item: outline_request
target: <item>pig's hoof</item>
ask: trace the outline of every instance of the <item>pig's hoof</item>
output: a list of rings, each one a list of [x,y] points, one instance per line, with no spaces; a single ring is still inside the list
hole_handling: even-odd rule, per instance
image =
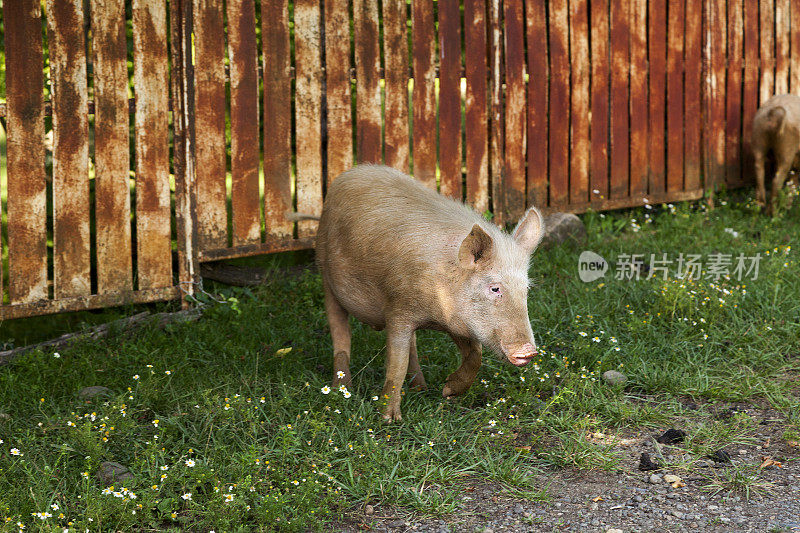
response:
[[[387,405],[383,413],[383,419],[385,423],[398,422],[402,420],[401,412],[399,406]]]
[[[469,383],[465,383],[462,381],[452,379],[447,381],[443,388],[442,395],[444,398],[448,398],[461,395],[465,393],[468,389],[470,385]]]

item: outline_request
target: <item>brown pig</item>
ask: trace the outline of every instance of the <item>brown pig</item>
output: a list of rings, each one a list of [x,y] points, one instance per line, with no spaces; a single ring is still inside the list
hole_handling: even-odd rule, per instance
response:
[[[401,420],[401,389],[407,372],[411,375],[411,386],[422,390],[427,386],[417,358],[415,330],[432,329],[448,332],[461,352],[461,366],[448,377],[442,396],[449,397],[463,394],[473,383],[481,363],[482,343],[517,366],[525,365],[538,354],[527,310],[529,256],[541,240],[544,227],[542,217],[534,207],[529,209],[510,236],[468,207],[442,196],[394,168],[364,164],[348,171],[332,181],[325,200],[316,240],[316,258],[322,274],[326,310],[332,337],[334,356],[334,387],[350,383],[351,334],[348,320],[349,314],[377,329],[386,329],[387,339],[383,418],[388,421]]]
[[[800,167],[800,96],[788,94],[772,96],[757,111],[753,120],[752,138],[757,188],[757,200],[760,205],[767,207],[767,213],[771,213],[775,206],[778,194],[792,169]],[[766,200],[765,177],[765,160],[769,151],[773,153],[776,171],[773,179],[769,203]]]

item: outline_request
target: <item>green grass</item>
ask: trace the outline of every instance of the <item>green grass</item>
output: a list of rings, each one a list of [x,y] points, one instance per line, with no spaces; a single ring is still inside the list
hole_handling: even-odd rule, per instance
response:
[[[379,413],[384,335],[354,322],[353,387],[348,398],[338,391],[320,392],[331,379],[331,352],[318,273],[277,277],[255,290],[208,288],[228,303],[208,305],[200,322],[119,332],[106,340],[80,343],[60,354],[33,352],[0,369],[0,451],[0,528],[16,530],[18,520],[30,530],[67,527],[96,530],[285,530],[320,529],[366,503],[393,505],[423,516],[457,512],[463,484],[477,477],[497,482],[513,494],[546,499],[546,488],[533,480],[545,468],[617,469],[633,467],[611,438],[645,428],[653,432],[676,423],[690,432],[686,452],[700,456],[724,445],[749,442],[752,422],[738,416],[727,424],[683,407],[682,400],[760,402],[785,414],[785,439],[796,438],[800,429],[797,377],[800,365],[800,278],[798,268],[800,209],[797,205],[773,220],[758,214],[752,206],[731,200],[709,213],[698,203],[585,216],[590,242],[539,251],[534,256],[529,310],[534,331],[543,348],[540,361],[519,371],[487,353],[477,381],[463,398],[444,402],[439,395],[446,376],[458,366],[457,350],[443,333],[421,332],[418,336],[420,358],[431,391],[405,393],[402,424],[383,425]],[[679,252],[708,255],[714,252],[763,254],[757,280],[614,280],[617,254],[666,254],[676,259]],[[584,284],[577,276],[577,256],[587,248],[613,262],[604,280]],[[759,490],[761,482],[744,466],[709,482],[713,489]],[[134,478],[110,490],[95,477],[102,461],[116,461],[130,468]],[[115,392],[111,398],[82,402],[76,392],[89,385],[103,385]],[[625,387],[607,386],[599,376],[608,369],[619,369],[629,377]],[[43,521],[31,514],[44,512],[52,514]]]

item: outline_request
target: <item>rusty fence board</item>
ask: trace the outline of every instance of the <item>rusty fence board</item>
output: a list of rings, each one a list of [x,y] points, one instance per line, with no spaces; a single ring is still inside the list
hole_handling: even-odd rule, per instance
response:
[[[707,173],[705,180],[704,187],[713,191],[719,184],[724,183],[725,177],[725,75],[726,53],[726,7],[724,3],[709,1],[707,9],[707,22],[710,58],[708,62],[709,72],[707,76],[707,85],[709,108],[706,113],[709,118],[706,147],[707,151],[705,156]],[[686,189],[692,185],[687,181]]]
[[[609,35],[608,0],[592,0],[591,5],[591,55],[592,59],[591,70],[591,112],[592,116],[590,129],[591,141],[591,202],[601,202],[608,198],[609,186],[608,144],[609,102],[609,63],[608,59]]]
[[[195,87],[196,171],[196,186],[198,195],[204,200],[197,205],[198,233],[198,244],[204,248],[222,248],[228,245],[226,196],[226,114],[224,61],[225,57],[224,16],[222,3],[214,0],[194,0],[195,61],[196,65],[194,83]]]
[[[9,272],[9,295],[11,304],[31,302],[47,298],[47,234],[43,83],[42,67],[43,63],[40,4],[37,0],[21,0],[14,2],[5,2],[3,7],[5,32],[7,115],[7,217]]]
[[[436,189],[436,107],[435,84],[435,37],[434,16],[432,3],[426,0],[412,0],[413,62],[413,110],[412,151],[414,176],[429,187]]]
[[[130,168],[129,145],[129,114],[127,90],[128,83],[124,1],[93,0],[91,6],[92,11],[93,63],[95,113],[95,198],[97,273],[97,285],[99,294],[133,289],[132,264],[129,175]]]
[[[797,3],[797,0],[775,0],[775,83],[774,94],[786,94],[789,90],[789,72],[790,50],[790,40],[791,36],[790,29],[790,5],[792,2]]]
[[[356,126],[357,136],[356,147],[357,161],[361,163],[378,163],[382,162],[381,151],[381,111],[380,62],[378,20],[378,0],[353,0],[355,51],[356,79]]]
[[[683,109],[684,119],[684,189],[691,190],[699,188],[701,184],[702,155],[701,134],[703,126],[701,101],[703,92],[702,76],[703,22],[703,6],[701,2],[687,2],[685,9],[684,64],[684,105]],[[725,129],[721,129],[717,132],[709,132],[722,136]],[[724,35],[715,35],[714,39],[721,39],[724,43]],[[724,83],[724,79],[720,79],[720,83]]]
[[[629,70],[629,36],[630,32],[628,14],[631,7],[627,0],[610,0],[610,46],[611,68],[610,105],[610,128],[611,142],[610,165],[610,198],[620,198],[628,195],[629,183],[629,86],[628,82]]]
[[[168,105],[169,77],[167,57],[167,36],[166,11],[164,3],[134,0],[133,9],[134,77],[134,88],[137,100],[135,117],[136,175],[136,227],[138,289],[150,289],[171,286],[172,282],[168,130]]]
[[[759,42],[760,46],[759,53],[760,77],[759,86],[759,105],[763,103],[774,94],[774,86],[775,76],[774,69],[775,65],[774,50],[774,0],[759,0]]]
[[[460,86],[461,72],[461,46],[459,0],[442,0],[439,4],[439,39],[440,61],[439,122],[438,126],[439,140],[440,193],[461,200],[463,193],[462,189],[461,94]]]
[[[292,209],[291,174],[292,149],[291,142],[291,106],[290,41],[288,11],[288,0],[262,0],[261,16],[262,32],[264,103],[263,107],[264,149],[264,209],[267,235],[270,242],[292,237],[293,223],[287,219],[286,213]],[[262,16],[268,13],[272,16]]]
[[[650,11],[649,16],[650,22],[648,26],[649,81],[648,94],[649,99],[648,124],[649,151],[648,156],[648,191],[651,195],[655,193],[661,193],[665,191],[665,132],[666,124],[665,117],[666,95],[666,43],[667,37],[665,20],[667,20],[667,0],[652,0],[649,4]]]
[[[320,6],[315,0],[302,0],[295,3],[294,17],[295,27],[295,57],[296,73],[295,114],[296,128],[297,206],[298,212],[319,215],[322,207],[321,110],[321,75]],[[314,221],[303,221],[298,223],[298,236],[303,237],[313,235],[318,224]]]
[[[489,58],[490,99],[489,108],[489,164],[490,180],[489,191],[491,198],[491,205],[495,223],[501,225],[505,224],[505,196],[503,192],[503,175],[504,163],[503,159],[504,133],[503,80],[502,12],[500,0],[488,0],[488,35],[490,51]]]
[[[728,0],[727,49],[728,65],[726,81],[725,149],[725,160],[726,166],[725,181],[728,186],[738,186],[741,182],[741,151],[742,139],[741,134],[742,90],[742,74],[744,50],[743,45],[743,5],[742,0]]]
[[[569,193],[569,135],[570,113],[569,85],[570,73],[569,69],[568,6],[567,0],[555,0],[550,6],[549,32],[550,72],[549,101],[550,118],[549,127],[549,205],[564,205],[568,203]]]
[[[527,62],[529,80],[527,91],[527,205],[546,206],[548,198],[548,66],[547,30],[545,6],[542,2],[525,2],[526,12]]]
[[[255,8],[253,0],[228,0],[226,4],[228,27],[228,47],[230,68],[231,166],[232,185],[231,192],[232,226],[232,241],[234,246],[260,242],[261,232],[259,190],[259,137],[257,47],[255,25]]]
[[[90,259],[88,147],[88,123],[87,78],[82,4],[47,0],[48,37],[50,52],[50,64],[52,80],[53,130],[53,217],[54,298],[59,299],[87,295],[91,293],[90,270]]]
[[[791,2],[790,11],[790,90],[793,94],[800,94],[800,3],[795,1]]]
[[[488,143],[487,88],[487,43],[486,6],[484,0],[465,0],[464,5],[465,31],[465,73],[466,77],[465,114],[466,196],[467,202],[479,212],[483,213],[489,209],[488,188]],[[543,79],[538,83],[546,83]]]
[[[385,106],[384,123],[384,155],[386,164],[405,172],[409,170],[410,147],[409,126],[409,78],[408,37],[406,4],[402,2],[383,2],[383,29],[385,72],[384,81]]]
[[[571,102],[570,106],[571,130],[570,188],[569,203],[584,203],[589,200],[590,144],[590,82],[588,6],[588,0],[570,1]]]
[[[683,0],[669,0],[668,6],[667,51],[667,146],[666,191],[676,191],[683,188],[683,124],[684,108],[683,75],[684,25]]]
[[[629,178],[630,182],[629,191],[630,197],[641,198],[646,195],[648,188],[648,139],[647,68],[647,0],[636,0],[630,3],[629,19],[630,23],[630,164]],[[663,21],[657,22],[663,25]]]
[[[744,0],[743,29],[744,61],[742,96],[742,169],[743,176],[753,176],[753,158],[751,144],[752,121],[759,103],[759,92],[758,87],[759,81],[758,58],[759,51],[758,34],[758,0]]]
[[[327,120],[327,182],[329,183],[343,172],[353,165],[353,153],[350,78],[350,40],[348,6],[348,0],[326,0],[325,5],[325,52]]]
[[[526,154],[526,97],[525,74],[524,36],[525,30],[522,0],[504,0],[504,20],[505,94],[504,103],[505,109],[504,132],[504,205],[510,220],[515,221],[523,215],[526,205]]]

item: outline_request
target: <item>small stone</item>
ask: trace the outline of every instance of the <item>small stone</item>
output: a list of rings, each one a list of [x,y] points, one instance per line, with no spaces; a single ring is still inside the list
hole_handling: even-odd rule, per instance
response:
[[[663,477],[663,480],[667,483],[674,483],[682,480],[681,479],[678,475],[668,474]]]
[[[725,451],[720,449],[711,454],[705,456],[710,459],[716,463],[731,463],[731,458],[729,454]]]
[[[106,486],[112,485],[117,483],[121,483],[133,477],[127,467],[117,462],[108,461],[100,464],[97,474],[97,478]]]
[[[739,449],[738,451],[739,455],[746,455],[748,453],[746,449]]]
[[[606,533],[623,533],[623,530],[621,529],[615,528],[611,528],[606,531]]]
[[[640,456],[639,465],[638,467],[640,471],[646,471],[657,470],[661,468],[658,464],[653,461],[652,460],[647,452],[643,452]]]
[[[671,512],[672,516],[673,516],[679,519],[682,519],[684,515],[684,513],[680,511],[676,510],[672,510]]]
[[[592,511],[596,511],[599,507],[598,503],[594,502],[589,505],[589,509]]]
[[[367,504],[365,507],[365,513],[366,515],[370,515],[374,514],[374,507],[371,505]]]
[[[679,429],[670,428],[663,434],[656,439],[658,443],[671,445],[677,443],[682,442],[687,434],[683,431]]]
[[[649,479],[650,484],[658,484],[662,482],[662,478],[660,475],[656,474],[652,474]]]
[[[596,527],[599,526],[600,526],[600,521],[598,519],[594,519],[591,521],[591,525]]]
[[[624,374],[615,370],[608,370],[602,374],[602,379],[607,383],[614,386],[619,385],[624,385],[627,381],[627,376]]]
[[[574,240],[578,242],[584,242],[587,236],[587,232],[585,226],[578,216],[570,213],[551,213],[545,217],[545,234],[542,240],[542,246],[549,246],[563,243],[568,240]]]
[[[492,528],[486,527],[488,528],[482,529],[483,533],[494,533],[494,530]]]
[[[111,389],[103,386],[90,386],[82,389],[78,392],[78,395],[81,400],[89,400],[93,399],[97,397],[108,397],[113,396]]]
[[[643,502],[644,498],[640,495],[638,494],[633,497],[633,498],[635,501],[640,503]]]
[[[518,504],[515,504],[513,508],[513,512],[516,514],[522,514],[525,512],[524,508],[521,504],[517,503]]]

